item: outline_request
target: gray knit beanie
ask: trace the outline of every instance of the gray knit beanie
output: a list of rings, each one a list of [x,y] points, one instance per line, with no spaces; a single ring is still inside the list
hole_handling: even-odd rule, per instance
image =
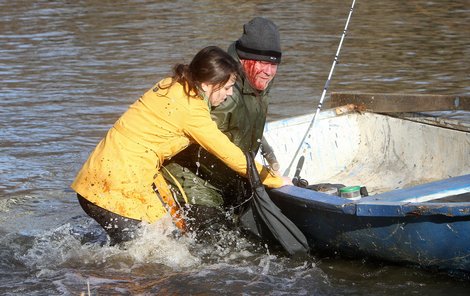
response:
[[[244,25],[244,31],[242,35],[236,43],[236,48],[238,56],[242,59],[247,59],[263,61],[279,64],[281,62],[281,58],[280,35],[277,26],[271,21],[265,18],[260,17],[256,17]]]

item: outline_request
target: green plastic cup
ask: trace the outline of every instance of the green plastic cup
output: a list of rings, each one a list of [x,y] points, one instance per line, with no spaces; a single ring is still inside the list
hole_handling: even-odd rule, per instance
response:
[[[339,189],[340,195],[341,197],[350,199],[355,200],[360,199],[361,197],[360,191],[361,187],[359,186],[348,186]]]

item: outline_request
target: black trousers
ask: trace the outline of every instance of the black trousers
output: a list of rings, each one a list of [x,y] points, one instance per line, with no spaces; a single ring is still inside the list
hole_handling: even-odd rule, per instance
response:
[[[80,195],[78,193],[77,195],[78,200],[85,213],[98,222],[108,234],[110,238],[110,245],[115,245],[124,242],[132,240],[137,237],[137,232],[141,225],[141,221],[134,219],[121,216],[98,206],[92,203]]]

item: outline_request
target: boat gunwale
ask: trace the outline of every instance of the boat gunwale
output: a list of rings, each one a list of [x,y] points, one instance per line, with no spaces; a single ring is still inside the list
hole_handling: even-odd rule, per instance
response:
[[[276,189],[270,190],[276,195],[281,195],[283,200],[287,200],[286,195],[289,201],[294,203],[301,207],[340,213],[349,215],[375,217],[394,217],[423,216],[442,215],[452,217],[470,217],[470,202],[414,202],[398,200],[383,199],[395,196],[401,196],[407,198],[411,195],[417,192],[428,192],[435,188],[439,188],[444,191],[454,188],[464,188],[470,192],[470,174],[461,176],[419,185],[403,189],[399,189],[386,192],[371,196],[364,197],[359,200],[349,200],[341,197],[294,186],[286,186]]]

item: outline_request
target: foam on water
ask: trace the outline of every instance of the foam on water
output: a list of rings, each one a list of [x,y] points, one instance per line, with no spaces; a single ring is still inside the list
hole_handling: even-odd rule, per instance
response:
[[[239,230],[226,229],[222,227],[216,231],[212,230],[203,237],[197,236],[195,232],[189,232],[185,235],[181,235],[168,216],[150,225],[144,225],[136,239],[118,246],[110,246],[109,241],[101,227],[88,217],[81,216],[73,219],[69,222],[52,229],[28,234],[31,246],[27,249],[17,253],[17,257],[25,266],[36,271],[38,276],[55,269],[79,267],[84,268],[98,268],[102,267],[118,269],[131,269],[143,264],[161,264],[173,270],[181,270],[195,268],[205,264],[237,262],[253,256],[259,250],[261,246],[241,236]]]
[[[22,262],[26,265],[37,270],[52,269],[68,266],[95,267],[104,266],[116,268],[116,264],[125,269],[130,268],[137,264],[154,263],[160,263],[175,269],[186,268],[200,264],[200,260],[189,253],[188,247],[191,243],[191,238],[186,236],[175,238],[170,231],[175,230],[169,219],[164,219],[160,222],[144,227],[144,234],[135,240],[120,246],[110,246],[108,241],[103,232],[93,221],[85,221],[88,225],[78,227],[69,223],[36,235],[32,247],[26,251],[24,255],[19,256]],[[83,227],[88,227],[87,232],[83,232]]]
[[[284,273],[291,273],[289,265],[294,264],[286,258],[271,254],[267,245],[257,244],[242,236],[238,230],[221,227],[216,231],[212,230],[202,237],[190,232],[185,235],[179,235],[169,216],[151,225],[144,225],[140,234],[136,239],[119,246],[110,246],[105,233],[91,218],[82,215],[54,228],[26,234],[20,239],[20,234],[8,241],[3,240],[2,245],[10,245],[14,251],[13,257],[23,266],[27,274],[34,274],[35,284],[42,282],[44,290],[69,292],[77,287],[81,287],[76,293],[86,292],[86,285],[104,290],[127,293],[133,289],[134,281],[139,280],[141,274],[145,282],[149,278],[162,277],[162,282],[171,281],[167,289],[177,291],[177,281],[173,277],[176,273],[180,279],[182,273],[190,281],[209,279],[206,285],[215,286],[219,284],[219,274],[239,274],[241,278],[233,282],[228,279],[227,283],[234,286],[243,285],[243,282],[263,281],[267,278],[277,283],[272,286],[277,286]],[[307,270],[312,271],[312,264],[296,262],[300,275]],[[24,293],[29,290],[26,285],[15,292]],[[125,274],[130,275],[123,278]]]

